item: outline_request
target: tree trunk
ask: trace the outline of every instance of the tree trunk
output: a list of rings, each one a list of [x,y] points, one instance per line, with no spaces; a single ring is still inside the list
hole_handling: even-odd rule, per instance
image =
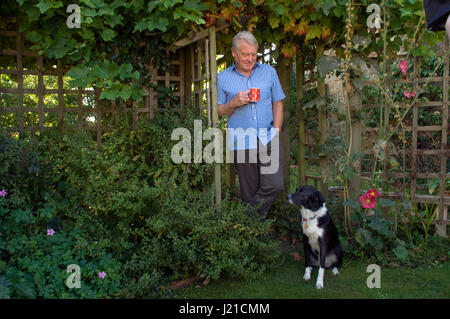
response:
[[[327,136],[327,123],[326,106],[324,107],[320,107],[318,111],[318,123],[320,134],[320,145],[322,145],[326,142]],[[327,154],[320,154],[319,158],[321,177],[321,183],[320,190],[326,199],[328,195],[328,185],[326,180],[327,172]],[[317,82],[317,86],[318,92],[320,97],[326,98],[326,94],[325,79],[318,76]],[[316,47],[316,60],[318,61],[320,57],[324,55],[324,51],[325,45],[322,43]]]
[[[283,172],[284,184],[283,193],[285,194],[289,193],[290,183],[290,153],[289,130],[289,121],[290,91],[290,73],[292,66],[291,60],[280,55],[280,56],[277,62],[277,66],[278,76],[284,92],[286,98],[283,102],[283,124],[281,132],[281,143],[283,150]]]
[[[303,89],[304,81],[304,58],[302,50],[298,50],[296,56],[296,87],[297,107],[298,129],[298,158],[297,162],[298,168],[298,186],[306,184],[306,170],[305,147],[305,127],[303,105],[301,102],[304,96],[304,87]]]

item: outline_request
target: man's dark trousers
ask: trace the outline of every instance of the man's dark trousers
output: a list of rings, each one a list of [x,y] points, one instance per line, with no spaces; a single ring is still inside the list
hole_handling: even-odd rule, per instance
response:
[[[241,197],[242,201],[250,204],[251,207],[258,208],[257,212],[263,219],[270,208],[273,202],[282,190],[283,186],[282,152],[281,143],[275,143],[269,142],[265,147],[258,139],[258,149],[248,150],[242,150],[234,151],[234,163],[238,176],[240,185]],[[268,162],[267,157],[274,161],[278,161],[278,169],[272,174],[264,174],[260,171],[262,167],[267,167],[275,164],[272,162]],[[277,144],[279,145],[279,150],[278,155],[272,153],[272,147]],[[238,154],[243,158],[243,152],[245,155],[245,162],[240,164]]]

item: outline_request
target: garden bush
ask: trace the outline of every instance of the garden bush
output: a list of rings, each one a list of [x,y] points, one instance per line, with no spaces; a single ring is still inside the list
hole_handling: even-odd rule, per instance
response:
[[[176,110],[169,114],[162,114],[150,123],[141,121],[135,129],[130,129],[126,123],[105,135],[101,150],[89,133],[81,132],[63,133],[56,131],[41,135],[38,141],[12,138],[10,134],[2,134],[0,156],[4,164],[1,170],[0,189],[6,191],[6,195],[0,198],[0,296],[5,297],[83,298],[122,297],[154,297],[167,293],[166,287],[172,281],[195,277],[202,279],[217,279],[223,276],[242,277],[252,276],[275,266],[280,258],[277,243],[269,240],[267,236],[272,222],[263,222],[244,213],[246,206],[226,196],[218,210],[212,204],[212,165],[200,163],[174,164],[170,158],[171,148],[176,142],[169,139],[174,128],[185,127],[193,131],[195,112]],[[81,288],[68,288],[65,283],[69,275],[66,268],[71,264],[79,265],[81,270]]]

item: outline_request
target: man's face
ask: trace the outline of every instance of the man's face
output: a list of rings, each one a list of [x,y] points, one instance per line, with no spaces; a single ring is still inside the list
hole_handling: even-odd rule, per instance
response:
[[[251,73],[255,65],[257,57],[257,46],[248,44],[245,40],[240,40],[238,44],[238,49],[236,50],[233,48],[231,49],[235,62],[237,70],[243,73]]]

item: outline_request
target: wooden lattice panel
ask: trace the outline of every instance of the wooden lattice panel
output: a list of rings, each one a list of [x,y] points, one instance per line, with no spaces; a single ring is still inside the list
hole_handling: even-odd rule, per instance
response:
[[[100,145],[102,132],[117,126],[122,115],[131,116],[133,122],[144,119],[152,119],[156,113],[175,104],[184,105],[184,84],[183,56],[178,52],[172,53],[172,60],[168,70],[162,72],[156,68],[153,61],[148,67],[151,78],[151,86],[143,87],[144,93],[140,100],[131,102],[100,100],[100,89],[86,88],[78,88],[74,89],[69,86],[70,77],[64,76],[69,67],[61,64],[60,60],[52,60],[35,52],[26,49],[27,45],[24,33],[19,32],[19,27],[14,18],[5,16],[0,31],[0,119],[2,127],[14,132],[37,132],[57,126],[66,128],[95,130],[97,134],[97,141]],[[163,86],[169,88],[171,99],[160,97],[164,95],[155,88]]]
[[[437,204],[439,208],[439,213],[435,222],[441,226],[441,233],[445,234],[445,225],[450,224],[447,216],[448,206],[450,202],[450,195],[446,188],[446,184],[450,177],[450,173],[447,168],[450,151],[448,145],[449,133],[448,129],[449,89],[450,76],[449,67],[448,42],[443,46],[447,48],[438,53],[442,60],[443,67],[442,74],[434,74],[424,77],[420,75],[422,59],[416,58],[407,62],[413,65],[411,69],[411,76],[406,79],[395,80],[387,79],[389,86],[401,84],[407,86],[410,91],[414,91],[419,94],[424,91],[425,83],[435,89],[442,89],[442,98],[431,100],[418,98],[409,110],[402,109],[401,113],[406,112],[403,129],[399,126],[393,131],[399,133],[404,131],[405,148],[399,143],[394,143],[396,155],[391,153],[387,156],[395,156],[402,166],[401,160],[404,152],[406,160],[406,171],[392,171],[391,164],[385,163],[384,172],[385,178],[392,178],[396,181],[404,181],[410,192],[412,202]],[[372,150],[372,146],[378,135],[378,127],[363,127],[361,132],[363,137],[363,148],[370,154]],[[439,194],[429,195],[427,184],[433,179],[438,180],[439,188]],[[380,109],[380,104],[365,104],[362,109],[371,110]],[[403,198],[405,194],[395,193],[390,193],[391,198]],[[383,121],[389,121],[391,126],[395,123],[385,116]],[[367,171],[362,173],[369,178],[372,172]]]
[[[98,116],[97,108],[99,92],[88,88],[70,89],[69,84],[69,78],[64,75],[65,69],[59,61],[49,59],[25,48],[24,33],[18,31],[18,24],[15,30],[0,30],[0,40],[1,44],[15,42],[15,48],[8,47],[0,50],[0,106],[1,126],[9,130],[20,132],[35,132],[58,126],[83,128],[88,129],[96,129],[95,120]],[[18,63],[11,63],[14,59]]]

